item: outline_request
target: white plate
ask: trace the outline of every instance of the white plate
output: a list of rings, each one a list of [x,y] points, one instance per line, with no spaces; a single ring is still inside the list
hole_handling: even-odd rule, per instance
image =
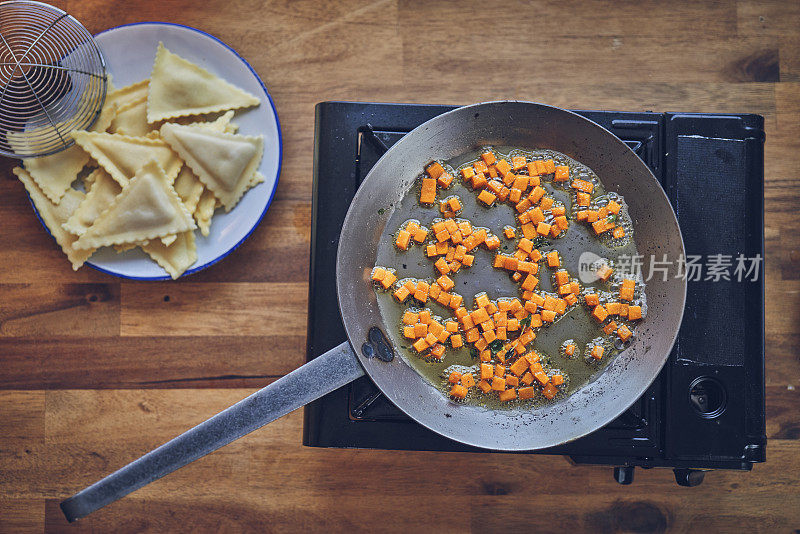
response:
[[[231,48],[220,40],[197,29],[169,23],[144,22],[116,27],[99,33],[95,38],[105,58],[108,72],[112,73],[114,86],[118,88],[149,78],[151,72],[158,42],[163,42],[166,48],[256,96],[262,101],[258,107],[236,111],[233,121],[239,125],[239,134],[264,136],[264,153],[259,170],[266,180],[247,192],[232,211],[217,210],[212,222],[209,236],[205,237],[196,231],[198,260],[183,276],[208,267],[228,255],[250,235],[266,213],[276,189],[280,170],[282,149],[280,127],[276,111],[266,87],[250,65]],[[163,269],[138,248],[121,254],[109,247],[96,251],[87,264],[101,271],[125,278],[144,280],[170,279]]]

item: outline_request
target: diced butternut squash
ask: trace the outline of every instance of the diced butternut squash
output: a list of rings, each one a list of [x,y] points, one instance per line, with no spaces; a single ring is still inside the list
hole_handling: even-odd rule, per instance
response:
[[[547,398],[551,400],[556,396],[558,391],[556,387],[551,383],[548,383],[542,390],[542,394]]]
[[[571,182],[571,187],[579,191],[589,194],[593,193],[594,186],[592,183],[581,179],[576,179]]]
[[[486,189],[484,189],[478,196],[478,200],[488,206],[491,206],[495,201],[497,197],[493,193]]]
[[[406,287],[402,286],[396,290],[393,295],[398,301],[403,302],[407,299],[410,294],[410,292]]]
[[[446,189],[450,186],[454,178],[451,174],[445,172],[437,178],[437,184],[441,187]]]
[[[419,319],[420,323],[428,325],[432,320],[431,313],[429,309],[425,309],[419,312]]]
[[[437,162],[432,162],[425,170],[429,177],[435,179],[439,178],[446,171],[441,164]]]
[[[523,387],[518,390],[519,400],[526,400],[534,398],[535,394],[535,388],[531,387]]]
[[[480,373],[481,379],[487,380],[494,377],[494,367],[490,364],[482,363],[480,367]]]
[[[617,331],[617,335],[623,340],[621,341],[626,341],[632,336],[632,332],[627,326],[623,325],[622,324]]]
[[[435,202],[436,196],[436,180],[432,178],[423,178],[422,183],[420,197],[420,202],[426,204],[431,204]]]
[[[539,186],[535,186],[527,198],[534,204],[539,203],[541,199],[546,193],[545,189]]]
[[[505,159],[501,159],[495,163],[495,167],[501,176],[505,176],[507,174],[511,171],[511,167]]]
[[[503,402],[507,402],[516,399],[517,395],[516,389],[510,388],[499,393],[499,399]]]
[[[409,242],[411,238],[411,233],[406,230],[400,230],[397,235],[396,242],[397,247],[403,250],[407,250],[408,248]]]
[[[518,376],[522,376],[527,370],[529,366],[529,363],[527,359],[523,357],[518,358],[516,362],[510,366],[510,371]]]
[[[449,277],[445,275],[441,275],[437,280],[438,285],[440,286],[442,290],[447,291],[451,290],[455,286],[455,282]]]
[[[613,272],[613,269],[607,265],[604,264],[598,268],[595,274],[599,277],[598,278],[606,282]]]
[[[419,319],[419,314],[409,310],[404,313],[402,320],[405,325],[413,325],[417,323]]]
[[[467,388],[460,384],[454,384],[450,391],[450,396],[455,398],[462,399],[466,398],[467,392]]]
[[[485,243],[486,245],[489,250],[495,250],[499,248],[501,244],[500,240],[497,236],[493,235],[490,236],[485,239]]]
[[[475,385],[475,381],[474,377],[472,373],[463,373],[465,374],[461,375],[460,381],[465,387],[469,389]]]
[[[623,279],[619,292],[620,298],[628,301],[632,301],[634,297],[635,283],[634,279]]]
[[[592,315],[598,322],[602,323],[608,316],[606,309],[602,305],[598,304],[596,307],[595,305]]]
[[[491,379],[491,384],[492,390],[499,391],[504,391],[506,388],[506,382],[504,378],[498,377],[496,376]]]
[[[443,358],[446,349],[444,345],[440,343],[435,343],[431,349],[431,355],[439,359]],[[426,337],[426,341],[428,341],[428,337]]]

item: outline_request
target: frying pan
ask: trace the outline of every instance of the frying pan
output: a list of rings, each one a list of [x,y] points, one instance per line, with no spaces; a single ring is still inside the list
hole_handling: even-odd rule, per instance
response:
[[[528,102],[504,101],[467,106],[443,114],[421,125],[398,141],[374,166],[355,195],[342,228],[337,257],[337,287],[340,311],[349,340],[64,501],[60,507],[71,522],[362,376],[366,372],[390,401],[419,423],[444,436],[473,446],[504,451],[531,450],[558,445],[581,437],[613,420],[639,398],[661,369],[674,343],[681,322],[686,294],[686,279],[655,277],[647,283],[648,318],[637,329],[633,344],[616,356],[601,374],[566,398],[535,409],[488,410],[482,407],[454,403],[419,375],[394,349],[386,333],[396,329],[396,325],[384,324],[370,280],[382,233],[424,165],[433,159],[447,160],[486,145],[554,149],[592,168],[608,190],[624,195],[632,218],[640,255],[677,258],[685,252],[676,217],[661,186],[643,162],[619,139],[596,123],[563,109]]]

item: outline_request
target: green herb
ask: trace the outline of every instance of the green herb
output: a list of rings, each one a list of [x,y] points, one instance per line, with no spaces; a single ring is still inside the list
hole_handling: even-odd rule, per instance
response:
[[[471,347],[470,350],[470,354],[473,360],[478,358],[478,350],[473,347]]]
[[[385,213],[385,209],[384,208],[380,208],[378,211],[378,214],[383,215]]]
[[[532,316],[529,315],[521,320],[520,322],[520,326],[523,331],[526,327],[530,326],[531,322]]]
[[[503,347],[503,342],[498,339],[489,344],[489,348],[491,351],[493,355],[500,351]]]

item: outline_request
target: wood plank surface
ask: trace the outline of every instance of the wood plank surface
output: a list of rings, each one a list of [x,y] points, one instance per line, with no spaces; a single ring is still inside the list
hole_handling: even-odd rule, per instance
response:
[[[165,531],[532,532],[797,531],[800,526],[800,224],[797,214],[800,185],[800,3],[771,0],[611,2],[362,0],[342,1],[176,0],[53,0],[95,32],[129,22],[157,20],[187,24],[216,35],[240,52],[266,82],[280,116],[284,145],[282,174],[274,201],[262,224],[234,254],[207,270],[177,282],[132,283],[86,268],[75,273],[37,220],[8,160],[0,164],[0,532]],[[57,505],[63,498],[304,363],[310,236],[314,105],[323,99],[458,104],[505,98],[529,99],[563,107],[590,109],[759,113],[765,117],[766,369],[768,460],[749,473],[712,471],[697,489],[676,487],[668,470],[638,470],[633,486],[617,486],[607,468],[572,465],[562,457],[302,448],[302,414],[298,411],[74,524],[67,524]]]

